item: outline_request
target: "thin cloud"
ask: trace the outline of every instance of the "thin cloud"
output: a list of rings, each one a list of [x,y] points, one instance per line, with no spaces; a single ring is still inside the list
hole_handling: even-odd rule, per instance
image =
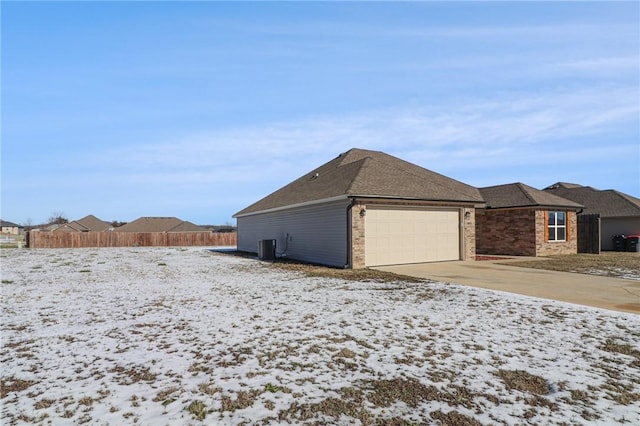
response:
[[[162,169],[174,179],[209,183],[218,179],[218,174],[209,170],[224,171],[229,181],[247,181],[261,174],[260,165],[269,165],[272,170],[288,170],[282,174],[301,172],[352,147],[361,147],[401,154],[405,152],[422,152],[424,160],[448,157],[478,159],[480,155],[499,157],[504,161],[524,150],[533,153],[547,149],[557,143],[579,148],[581,138],[601,133],[614,132],[617,126],[637,122],[640,111],[637,88],[619,88],[570,92],[561,92],[535,96],[527,94],[506,96],[489,102],[465,102],[451,103],[435,108],[411,107],[362,112],[344,116],[313,117],[295,122],[275,123],[265,127],[233,129],[188,136],[162,144],[139,145],[112,152],[106,156],[122,159],[120,167],[135,171],[136,176]]]

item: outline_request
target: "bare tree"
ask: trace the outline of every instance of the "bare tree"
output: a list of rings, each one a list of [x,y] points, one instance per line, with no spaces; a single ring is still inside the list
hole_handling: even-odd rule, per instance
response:
[[[49,218],[48,221],[49,224],[64,224],[69,222],[69,220],[64,213],[65,212],[59,211],[54,211]]]

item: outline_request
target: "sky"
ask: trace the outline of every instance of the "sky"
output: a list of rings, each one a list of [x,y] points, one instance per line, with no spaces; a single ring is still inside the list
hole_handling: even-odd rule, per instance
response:
[[[522,182],[540,189],[560,181],[618,190],[640,198],[640,6],[638,2],[58,2],[2,1],[1,7],[1,219],[23,224],[39,224],[58,212],[73,220],[92,214],[106,221],[131,221],[141,216],[174,216],[200,224],[231,224],[233,214],[353,147],[382,151],[477,187]]]

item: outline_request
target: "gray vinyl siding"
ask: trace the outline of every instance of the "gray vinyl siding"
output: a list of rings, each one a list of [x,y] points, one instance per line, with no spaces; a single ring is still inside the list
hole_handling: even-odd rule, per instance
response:
[[[622,217],[618,218],[601,218],[601,250],[613,250],[613,237],[616,235],[623,235],[627,236],[640,234],[640,217]]]
[[[338,267],[344,267],[347,262],[347,209],[349,205],[348,200],[259,214],[238,218],[238,250],[256,253],[259,239],[276,239],[276,255],[298,260]],[[290,239],[285,239],[288,233]]]

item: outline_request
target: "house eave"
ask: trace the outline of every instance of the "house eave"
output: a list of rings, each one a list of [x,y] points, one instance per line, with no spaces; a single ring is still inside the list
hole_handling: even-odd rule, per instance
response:
[[[234,218],[239,218],[261,214],[269,213],[292,209],[297,208],[310,206],[320,204],[328,203],[342,200],[346,200],[351,197],[345,195],[336,196],[328,198],[300,203],[292,204],[273,208],[261,210],[253,212],[241,213],[237,213],[232,216]]]
[[[576,211],[583,209],[583,206],[572,206],[554,205],[528,204],[530,205],[510,206],[506,206],[496,207],[486,206],[485,209],[488,210],[502,210],[523,209],[562,209]]]
[[[465,200],[443,199],[430,198],[408,197],[391,196],[369,195],[352,195],[348,198],[365,200],[368,199],[374,200],[376,199],[387,200],[410,201],[425,202],[442,203],[463,204],[468,205],[472,205],[476,208],[483,208],[487,205],[484,201],[476,200]]]

